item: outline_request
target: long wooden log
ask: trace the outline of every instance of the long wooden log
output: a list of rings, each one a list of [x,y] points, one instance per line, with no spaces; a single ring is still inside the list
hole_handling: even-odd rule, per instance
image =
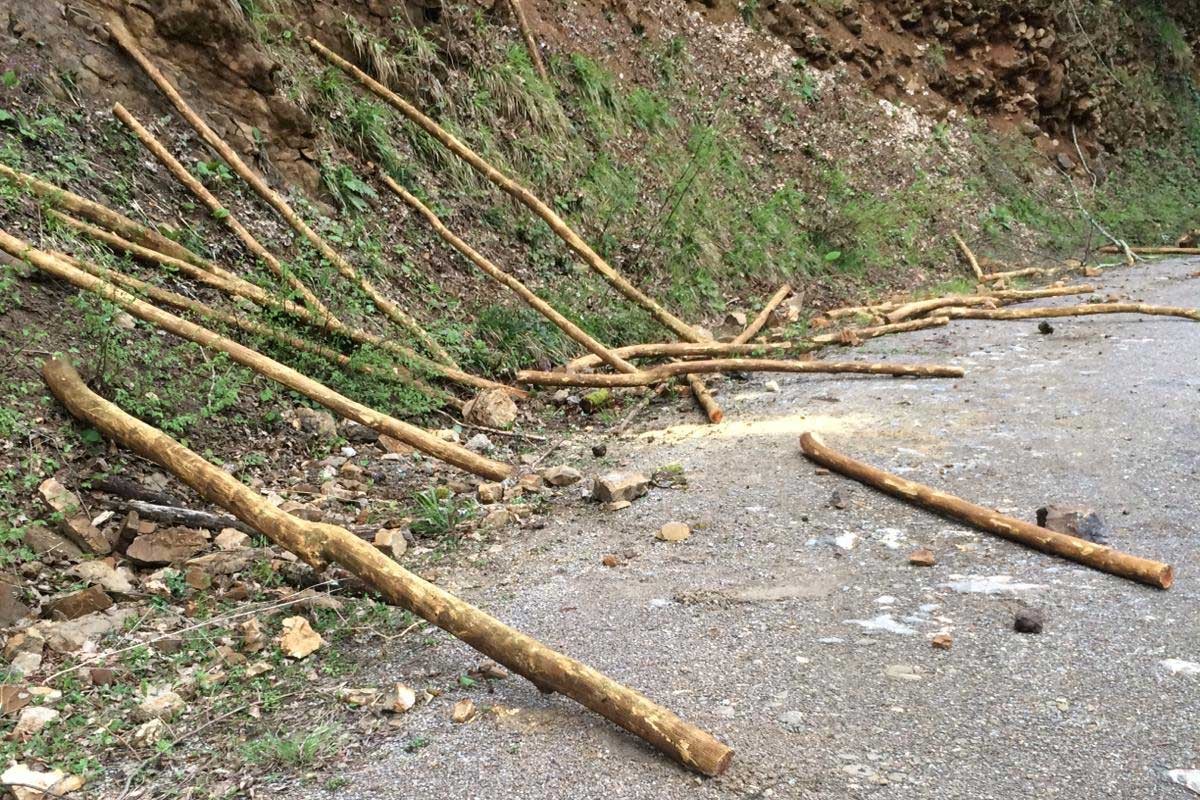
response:
[[[694,398],[707,417],[710,423],[717,424],[723,421],[724,415],[723,410],[704,381],[698,374],[686,373],[686,378]]]
[[[1200,248],[1194,247],[1162,246],[1129,247],[1132,253],[1140,255],[1200,255]],[[1099,248],[1098,252],[1109,254],[1122,254],[1122,250],[1112,245],[1106,245]]]
[[[346,279],[356,284],[389,319],[412,334],[439,363],[457,367],[450,355],[417,321],[379,291],[377,287],[300,218],[282,196],[270,188],[257,172],[250,168],[226,142],[212,130],[202,118],[193,111],[174,86],[141,50],[122,22],[113,16],[108,25],[114,40],[141,68],[158,87],[180,114],[212,149],[269,205],[299,234],[307,240]]]
[[[463,385],[481,389],[501,389],[519,398],[527,396],[524,391],[438,363],[391,339],[387,339],[354,326],[347,326],[335,317],[325,317],[302,305],[278,298],[264,289],[216,265],[210,271],[127,240],[110,232],[51,209],[48,214],[76,230],[148,263],[180,271],[196,280],[234,297],[242,297],[263,308],[279,310],[319,330],[339,333],[359,344],[370,345],[397,355],[406,362],[431,374]]]
[[[950,320],[944,316],[939,316],[904,321],[896,323],[855,328],[847,328],[836,332],[814,336],[807,340],[815,345],[826,345],[833,344],[854,346],[867,339],[877,338],[888,335],[947,325]]]
[[[514,276],[504,271],[447,228],[438,216],[415,196],[385,173],[380,172],[381,179],[388,188],[425,219],[440,237],[487,275],[514,293],[523,301],[557,327],[570,338],[606,363],[621,372],[636,372],[636,367],[614,353],[556,310]]]
[[[784,283],[774,294],[753,321],[736,337],[731,342],[735,344],[743,344],[751,341],[765,325],[774,311],[792,292],[790,284]]]
[[[543,81],[549,82],[550,78],[540,53],[539,48],[525,13],[522,0],[508,0],[512,9],[521,35],[525,43],[531,61],[537,73]]]
[[[1173,583],[1173,569],[1170,565],[1121,552],[1106,546],[1046,529],[975,504],[954,496],[886,472],[833,450],[812,433],[804,433],[799,440],[805,456],[820,465],[905,501],[933,511],[985,531],[1038,550],[1074,561],[1092,568],[1162,589],[1168,589]]]
[[[975,277],[979,280],[984,280],[984,274],[975,255],[965,242],[957,232],[953,232],[952,236],[958,247],[971,269]]]
[[[459,157],[495,185],[523,204],[544,220],[556,234],[596,272],[625,297],[648,311],[653,317],[685,341],[704,341],[702,335],[635,286],[606,262],[547,205],[523,185],[501,172],[413,105],[311,37],[307,41],[311,48],[321,57],[354,78]]]
[[[898,365],[883,363],[861,362],[787,361],[764,359],[724,359],[674,362],[628,374],[549,372],[526,370],[517,373],[516,381],[533,385],[617,387],[643,386],[662,382],[678,375],[735,372],[768,372],[890,375],[899,377],[956,378],[964,376],[962,368],[939,365]]]
[[[638,693],[579,661],[557,652],[408,571],[354,534],[338,526],[303,521],[269,505],[255,491],[156,429],[132,417],[89,390],[67,362],[50,359],[42,370],[51,391],[75,416],[134,451],[161,464],[211,502],[224,507],[265,536],[318,569],[335,562],[381,592],[388,601],[414,613],[543,688],[556,691],[597,712],[689,768],[711,777],[725,772],[734,752],[715,738]]]
[[[119,102],[112,107],[113,113],[176,179],[207,207],[213,216],[221,221],[243,244],[252,255],[267,265],[270,271],[298,293],[312,310],[323,318],[332,319],[333,315],[317,296],[289,269],[284,265],[253,236],[221,202],[173,156],[168,149]]]
[[[846,317],[863,315],[875,317],[899,307],[905,303],[897,301],[867,305],[839,307],[822,312],[822,316],[826,317],[831,320],[841,319]]]
[[[219,531],[230,527],[248,534],[256,533],[255,529],[238,519],[205,511],[175,506],[168,506],[135,499],[128,501],[126,505],[140,517],[148,520],[169,525]]]
[[[992,273],[988,273],[982,276],[982,281],[987,283],[1010,279],[1014,278],[1038,276],[1052,274],[1056,270],[1045,268],[1030,267],[1012,270]]]
[[[342,353],[286,332],[273,326],[261,323],[221,310],[118,271],[61,253],[51,251],[51,255],[62,258],[72,265],[102,279],[128,288],[158,302],[214,320],[254,335],[272,339],[290,348],[315,355],[341,368],[359,372],[372,377],[385,379],[409,386],[445,404],[461,409],[463,403],[451,395],[424,382],[399,365],[392,365],[390,369],[383,369],[359,362]]]
[[[17,187],[31,192],[54,206],[82,216],[121,234],[128,239],[203,269],[210,269],[210,262],[163,235],[109,208],[63,188],[0,164],[0,175]]]
[[[512,466],[483,457],[460,446],[439,439],[427,431],[379,412],[340,394],[303,374],[238,343],[141,300],[125,291],[58,258],[36,249],[5,231],[0,230],[0,248],[17,258],[26,260],[43,271],[96,294],[120,306],[132,315],[164,330],[213,350],[227,354],[232,360],[311,399],[340,415],[393,437],[431,456],[464,470],[495,480],[501,480],[511,474]]]
[[[942,309],[940,313],[948,317],[960,319],[1017,320],[1124,313],[1182,317],[1200,322],[1200,309],[1162,306],[1137,303],[1097,303],[1092,304],[1024,309],[998,309],[952,308]]]
[[[957,306],[988,306],[1005,304],[1043,298],[1065,296],[1090,293],[1095,291],[1095,287],[1090,285],[1050,287],[1044,289],[1026,290],[1004,290],[978,295],[954,295],[915,301],[906,304],[884,315],[885,319],[893,323],[920,316],[941,308]]]

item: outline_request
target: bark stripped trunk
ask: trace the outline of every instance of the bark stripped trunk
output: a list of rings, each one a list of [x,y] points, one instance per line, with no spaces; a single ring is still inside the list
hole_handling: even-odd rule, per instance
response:
[[[897,377],[958,378],[964,375],[962,368],[939,365],[899,365],[865,362],[781,361],[765,359],[725,359],[675,362],[629,374],[586,374],[562,372],[522,371],[515,376],[518,382],[534,385],[561,386],[629,387],[655,384],[681,374],[699,374],[741,371],[750,372],[821,373],[888,375]]]
[[[1017,320],[1124,313],[1164,316],[1173,316],[1200,321],[1200,309],[1162,306],[1137,303],[1098,303],[1088,305],[1022,309],[996,309],[946,308],[940,312],[949,318],[999,320]]]
[[[792,292],[792,287],[785,282],[769,300],[757,316],[739,335],[732,340],[732,344],[744,344],[751,341],[765,325],[774,311]]]
[[[550,79],[544,63],[536,40],[523,8],[523,0],[509,0],[519,29],[522,37],[525,42],[531,61],[540,78],[549,83]]]
[[[958,233],[954,232],[952,236],[971,269],[976,279],[982,281],[984,278],[984,274],[975,255]]]

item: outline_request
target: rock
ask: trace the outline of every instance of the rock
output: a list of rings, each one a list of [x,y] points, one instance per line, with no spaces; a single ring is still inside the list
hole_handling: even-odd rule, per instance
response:
[[[590,413],[606,408],[612,405],[613,399],[610,390],[604,388],[600,388],[587,393],[581,399],[580,405],[583,410]]]
[[[601,562],[605,567],[614,568],[622,565],[623,563],[622,559],[618,556],[614,554],[607,554],[602,557]]]
[[[445,442],[456,444],[461,444],[461,438],[457,430],[446,428],[445,428],[432,431],[435,437]]]
[[[114,605],[113,601],[105,591],[99,586],[92,586],[87,589],[54,599],[46,603],[43,613],[52,619],[63,621],[75,619],[106,610]]]
[[[68,490],[56,478],[49,478],[39,486],[39,492],[45,502],[56,512],[61,515],[60,529],[62,534],[84,551],[104,555],[111,552],[112,546],[106,537],[92,523],[88,517],[80,513],[82,507],[77,496]]]
[[[727,313],[721,325],[733,332],[740,333],[746,328],[748,320],[746,313],[741,311],[734,311]]]
[[[411,455],[416,452],[415,448],[395,438],[385,434],[380,434],[378,438],[378,443],[384,450],[388,454],[404,456]]]
[[[1098,514],[1091,508],[1049,505],[1037,510],[1036,515],[1037,526],[1097,543],[1103,543],[1105,525]]]
[[[394,691],[390,698],[391,701],[386,710],[396,713],[404,713],[411,709],[415,704],[416,700],[416,693],[412,688],[400,683],[396,683]]]
[[[493,530],[505,527],[518,521],[516,515],[506,508],[491,510],[479,524],[480,528],[486,530]]]
[[[28,740],[39,732],[48,724],[60,716],[60,712],[45,706],[28,706],[21,711],[14,729],[9,735],[12,740],[23,742]]]
[[[520,477],[515,488],[521,491],[536,492],[541,492],[545,482],[541,475],[533,473],[528,473]],[[506,499],[510,499],[506,493]]]
[[[126,568],[115,568],[107,558],[101,560],[85,561],[67,570],[67,574],[93,584],[97,584],[108,592],[120,595],[127,595],[133,593],[132,573]]]
[[[569,486],[579,482],[583,477],[580,471],[572,467],[564,465],[545,468],[540,474],[544,482],[550,486],[559,487]]]
[[[621,500],[603,504],[602,508],[606,511],[611,512],[619,511],[629,507],[633,504],[627,500]]]
[[[22,602],[22,581],[18,576],[7,572],[0,572],[0,627],[5,627],[11,625],[29,614],[31,609]]]
[[[1025,608],[1017,611],[1014,616],[1014,630],[1019,633],[1032,634],[1039,634],[1043,632],[1044,624],[1044,615],[1039,609],[1031,609]]]
[[[1076,167],[1076,163],[1070,156],[1061,152],[1056,155],[1056,161],[1059,167],[1066,172],[1070,172],[1074,171]]]
[[[138,536],[128,548],[126,554],[132,561],[144,566],[164,566],[184,562],[208,546],[208,537],[201,531],[184,528],[170,528],[158,532]]]
[[[349,419],[342,419],[338,425],[338,431],[341,437],[352,444],[368,444],[373,443],[379,440],[380,436],[378,432],[371,428]]]
[[[377,531],[373,539],[373,545],[380,551],[398,561],[407,551],[408,543],[403,530],[399,529],[389,529],[385,528]]]
[[[295,616],[282,620],[283,632],[279,640],[280,646],[284,655],[297,660],[303,659],[320,648],[324,644],[324,640],[311,626],[307,619],[299,616]]]
[[[135,708],[134,715],[139,721],[160,720],[169,720],[182,711],[187,706],[181,696],[172,690],[164,690],[148,696]]]
[[[841,491],[836,489],[832,492],[829,503],[831,507],[840,510],[844,510],[848,504],[844,496]]]
[[[502,501],[504,498],[505,487],[501,483],[485,482],[480,484],[477,490],[477,497],[480,503],[487,504],[493,504]]]
[[[337,425],[333,415],[326,411],[313,409],[305,406],[297,406],[294,411],[300,426],[300,429],[307,433],[325,438],[332,438],[338,435]]]
[[[798,731],[803,728],[805,718],[803,713],[797,710],[788,710],[779,714],[778,720],[783,727],[792,731]]]
[[[214,542],[217,547],[222,550],[236,550],[248,547],[250,540],[250,536],[234,528],[225,528],[215,537]]]
[[[603,457],[607,455],[607,446],[603,443],[597,443],[592,446],[591,451],[593,456],[599,458]]]
[[[494,447],[493,443],[487,435],[483,433],[478,433],[471,437],[466,443],[466,448],[474,452],[482,453],[491,451]]]
[[[161,719],[155,718],[147,721],[140,725],[133,734],[133,743],[138,746],[143,747],[149,747],[154,745],[161,739],[165,738],[168,732],[168,725]]]
[[[896,664],[888,666],[885,670],[885,674],[889,679],[909,681],[918,681],[922,679],[922,675],[916,666],[908,664]]]
[[[476,714],[476,710],[474,702],[470,698],[457,701],[452,708],[451,717],[452,722],[459,724],[465,723],[471,720]]]
[[[936,649],[950,650],[954,641],[949,634],[942,633],[934,636],[931,640],[931,646]]]
[[[662,526],[656,535],[658,539],[668,542],[683,542],[691,536],[691,528],[685,524],[677,522],[671,522]]]
[[[191,559],[187,562],[187,566],[194,566],[202,569],[214,576],[223,576],[232,575],[250,568],[257,561],[270,559],[272,554],[268,548],[244,548],[236,550],[219,551]]]
[[[26,528],[23,537],[23,543],[42,559],[47,561],[60,560],[75,561],[80,559],[83,554],[81,549],[70,540],[52,531],[40,523],[33,523]]]
[[[768,393],[778,393],[781,391],[779,382],[775,380],[769,380],[765,382],[764,387]]]
[[[510,394],[501,388],[481,391],[463,407],[463,419],[470,424],[501,429],[507,429],[515,423],[517,416],[517,407]]]
[[[1037,329],[1039,334],[1046,335],[1054,334],[1054,327],[1047,321],[1044,320],[1039,322]]]
[[[54,790],[56,786],[65,780],[66,774],[60,770],[56,769],[45,772],[36,771],[21,763],[17,763],[7,768],[0,776],[0,784],[7,786],[17,800],[43,800],[48,796],[46,793]]]
[[[41,652],[21,652],[12,658],[9,665],[10,670],[18,674],[22,677],[27,677],[33,675],[40,669],[43,659]]]
[[[11,635],[5,645],[3,651],[4,658],[11,659],[20,653],[31,652],[41,654],[45,645],[45,637],[39,627],[30,627],[23,631],[17,632]]]
[[[909,556],[909,563],[915,566],[926,567],[931,567],[936,565],[936,558],[932,551],[926,548],[921,548],[912,552]]]
[[[94,686],[107,686],[118,682],[120,675],[115,669],[103,667],[93,667],[88,670],[87,677],[90,684]]]
[[[625,501],[631,501],[645,495],[650,485],[650,478],[643,473],[625,472],[612,472],[597,478],[593,487],[592,498],[603,503],[611,503]]]
[[[79,651],[87,642],[96,642],[122,625],[125,618],[137,612],[131,609],[122,609],[112,608],[110,613],[93,613],[69,621],[53,623],[44,628],[46,645],[52,651],[58,653],[67,653]]]
[[[1165,773],[1167,778],[1172,782],[1189,790],[1193,793],[1200,795],[1200,769],[1171,769]]]

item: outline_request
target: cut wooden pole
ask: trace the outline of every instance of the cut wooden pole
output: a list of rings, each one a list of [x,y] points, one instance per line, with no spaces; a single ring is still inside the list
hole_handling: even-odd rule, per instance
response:
[[[381,179],[388,188],[425,219],[440,237],[487,275],[516,294],[524,302],[552,323],[570,338],[620,372],[637,372],[636,367],[614,353],[553,308],[517,278],[501,269],[448,229],[436,214],[417,198],[386,174],[381,172]]]
[[[944,316],[957,319],[1015,320],[1124,313],[1165,316],[1175,316],[1200,321],[1200,309],[1162,306],[1137,303],[1097,303],[1093,304],[1023,309],[999,309],[947,308],[940,311]]]
[[[313,38],[308,38],[308,45],[324,59],[353,77],[458,156],[495,185],[523,204],[544,220],[556,234],[596,272],[625,297],[643,308],[680,338],[687,341],[704,341],[702,335],[632,284],[605,261],[548,206],[527,188],[498,170],[413,105]]]
[[[852,316],[867,316],[876,317],[886,312],[896,309],[905,303],[897,301],[870,305],[841,307],[822,312],[822,316],[827,317],[830,321]]]
[[[523,8],[523,0],[509,0],[516,21],[521,35],[526,45],[531,62],[539,76],[544,81],[549,82],[549,76],[544,63],[536,40]]]
[[[515,378],[519,382],[533,385],[617,387],[643,386],[658,383],[679,375],[734,372],[835,373],[886,375],[901,377],[950,378],[962,377],[964,373],[961,368],[941,365],[897,365],[882,363],[860,362],[788,361],[763,359],[726,359],[674,362],[628,374],[610,374],[528,371],[520,371]]]
[[[1200,255],[1200,248],[1194,247],[1162,246],[1129,247],[1132,253],[1139,255]],[[1109,254],[1121,254],[1125,251],[1113,245],[1106,245],[1099,248],[1098,252]]]
[[[438,363],[402,344],[356,327],[347,326],[335,317],[321,317],[307,307],[285,300],[281,300],[265,290],[216,265],[210,270],[203,269],[126,240],[115,234],[88,224],[57,211],[49,210],[51,216],[73,228],[113,247],[126,252],[143,261],[183,272],[196,280],[233,296],[242,297],[262,307],[279,310],[315,328],[340,334],[359,344],[367,344],[392,353],[430,374],[467,386],[480,389],[501,389],[519,398],[527,396],[524,391]]]
[[[785,282],[768,301],[764,307],[756,317],[739,335],[732,340],[733,344],[743,344],[751,341],[765,325],[774,311],[792,292],[792,287]]]
[[[826,446],[814,433],[804,433],[799,441],[804,455],[820,465],[905,501],[941,514],[979,529],[1038,550],[1068,559],[1092,568],[1162,589],[1168,589],[1173,583],[1173,568],[1167,564],[1127,554],[1106,546],[1046,529],[969,502],[957,497],[889,473],[840,453]]]
[[[408,571],[363,540],[339,526],[302,521],[271,506],[258,493],[155,428],[141,422],[89,390],[69,363],[51,358],[42,370],[51,391],[76,417],[146,458],[152,459],[187,483],[207,500],[226,509],[280,546],[318,569],[335,562],[377,590],[390,602],[409,610],[544,689],[555,691],[597,712],[689,768],[709,776],[721,775],[730,763],[734,752],[715,738],[638,693],[581,662],[557,652]]]
[[[419,323],[383,294],[363,275],[300,218],[282,196],[270,188],[260,175],[243,162],[239,155],[195,113],[171,83],[156,66],[141,50],[122,22],[114,17],[109,22],[110,31],[114,40],[142,69],[206,143],[269,205],[299,234],[307,240],[343,277],[359,286],[381,312],[396,324],[410,332],[436,360],[450,366],[457,366],[449,354]]]
[[[120,285],[144,295],[152,300],[214,320],[251,334],[272,339],[290,348],[315,355],[341,368],[407,385],[445,404],[460,408],[464,405],[456,398],[418,379],[401,366],[392,365],[390,369],[377,368],[360,362],[332,349],[288,333],[273,326],[264,324],[218,309],[126,274],[63,253],[51,252],[52,256],[59,257],[76,267],[104,280]]]
[[[211,263],[163,235],[107,207],[65,189],[12,169],[0,163],[0,175],[19,188],[27,190],[45,200],[51,205],[82,216],[121,234],[131,240],[203,269],[209,269]]]
[[[984,280],[984,274],[975,255],[962,238],[957,232],[953,232],[952,236],[975,276],[979,280]]]
[[[236,342],[138,299],[127,292],[58,258],[36,249],[0,229],[0,248],[19,259],[23,259],[45,272],[105,298],[137,317],[162,329],[212,350],[225,353],[234,361],[309,398],[342,416],[395,438],[429,455],[459,468],[493,480],[501,480],[511,474],[512,466],[485,458],[462,447],[442,440],[422,429],[381,413],[334,391],[305,375]]]
[[[991,306],[1051,297],[1066,296],[1095,292],[1095,287],[1088,285],[1055,287],[1032,290],[1009,290],[977,295],[954,295],[915,301],[901,306],[893,311],[884,314],[884,318],[893,323],[924,315],[931,311],[946,307]]]
[[[176,179],[207,207],[213,216],[218,219],[240,240],[250,253],[265,264],[273,274],[282,280],[301,296],[310,309],[322,317],[332,319],[333,315],[307,286],[256,239],[218,199],[176,159],[156,137],[147,129],[119,102],[112,107],[113,114],[134,133],[141,142]]]
[[[982,276],[982,281],[988,283],[1015,278],[1047,275],[1052,273],[1056,270],[1036,267],[1030,267],[995,273],[988,273]]]
[[[813,336],[808,341],[816,345],[831,345],[829,344],[856,346],[866,339],[878,338],[887,335],[906,332],[947,325],[949,321],[948,317],[940,316],[905,321],[897,323],[855,328],[848,328],[832,333]]]
[[[723,421],[724,415],[723,410],[717,402],[703,380],[698,374],[686,373],[686,378],[693,396],[704,412],[710,423],[717,424]]]

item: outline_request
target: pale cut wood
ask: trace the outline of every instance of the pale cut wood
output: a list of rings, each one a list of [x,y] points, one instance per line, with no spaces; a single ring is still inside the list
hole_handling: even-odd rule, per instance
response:
[[[556,691],[597,712],[689,768],[713,777],[726,771],[734,752],[715,738],[638,693],[581,662],[557,652],[408,571],[351,532],[337,526],[303,521],[274,508],[252,489],[156,429],[136,419],[89,390],[72,367],[62,360],[48,359],[42,372],[52,392],[76,417],[146,458],[152,459],[183,480],[208,501],[225,508],[265,536],[319,570],[334,562],[379,591],[387,600],[440,627],[473,648],[533,682],[539,688]]]
[[[1200,255],[1200,248],[1194,247],[1166,246],[1129,247],[1130,252],[1139,255]],[[1121,249],[1111,245],[1106,245],[1099,248],[1098,252],[1109,254],[1119,254],[1124,253]]]
[[[962,368],[939,365],[898,365],[883,363],[861,362],[787,361],[763,359],[724,359],[674,362],[628,374],[598,374],[559,372],[521,371],[515,376],[518,382],[534,385],[562,386],[628,387],[655,384],[679,375],[732,372],[774,372],[890,375],[902,377],[955,378],[964,376]]]
[[[753,321],[736,337],[732,340],[732,344],[746,344],[756,336],[766,323],[774,311],[792,292],[790,284],[785,283],[776,291]]]
[[[80,215],[121,234],[131,240],[203,269],[210,269],[210,262],[163,235],[107,207],[60,187],[0,164],[0,175],[18,187],[29,191],[53,205]]]
[[[975,255],[962,238],[957,232],[953,232],[952,236],[975,276],[979,280],[984,280],[984,274]]]
[[[710,423],[717,424],[723,420],[724,413],[701,377],[697,374],[687,373],[686,378],[693,396],[707,417]]]
[[[521,35],[525,43],[532,63],[540,78],[548,83],[550,80],[536,40],[523,8],[523,0],[508,0],[512,9]]]
[[[704,337],[685,322],[669,312],[659,303],[636,287],[607,263],[547,205],[527,188],[497,169],[413,105],[310,36],[307,43],[319,56],[348,74],[393,107],[498,187],[523,204],[544,220],[554,232],[596,272],[625,297],[648,311],[653,317],[684,341],[703,341]]]
[[[518,398],[527,396],[524,391],[438,363],[393,340],[384,338],[357,327],[346,326],[335,318],[319,316],[307,307],[285,300],[281,300],[265,290],[216,265],[213,270],[206,270],[126,240],[116,234],[88,224],[52,209],[48,212],[51,216],[73,228],[111,246],[124,251],[143,261],[183,272],[198,281],[224,292],[232,297],[242,297],[262,307],[279,310],[319,330],[326,331],[331,329],[359,344],[367,344],[389,352],[432,375],[477,389],[501,389]]]
[[[855,328],[848,328],[832,333],[813,336],[808,341],[816,345],[826,345],[833,344],[854,346],[867,339],[876,338],[897,333],[909,332],[948,324],[949,320],[946,316],[939,316],[905,321],[897,323]]]
[[[959,319],[1018,320],[1124,313],[1179,317],[1200,321],[1200,309],[1179,307],[1171,307],[1137,303],[1098,303],[1093,304],[1025,309],[998,309],[950,308],[942,309],[940,313],[948,317]]]
[[[1022,268],[1003,272],[989,273],[982,276],[982,281],[987,283],[1015,278],[1048,275],[1053,274],[1056,270],[1046,268],[1031,267],[1027,268]]]
[[[267,265],[271,272],[300,294],[309,308],[322,317],[334,322],[333,315],[313,292],[254,237],[220,201],[173,156],[166,147],[121,104],[116,102],[111,111],[167,169],[175,178],[209,209],[210,213],[229,229],[253,255]]]
[[[427,431],[379,412],[334,391],[305,375],[236,342],[138,299],[127,292],[58,258],[36,249],[5,231],[0,230],[0,248],[17,258],[26,260],[38,269],[98,295],[116,304],[134,316],[173,334],[227,355],[234,361],[309,398],[342,416],[395,438],[433,457],[459,468],[493,480],[502,480],[513,472],[510,465],[488,459],[459,446],[442,440]]]
[[[299,234],[307,240],[343,277],[357,285],[390,320],[411,333],[437,362],[450,366],[457,367],[450,355],[417,321],[379,291],[374,285],[298,216],[282,196],[270,188],[258,173],[245,164],[238,154],[195,113],[167,78],[141,50],[123,23],[113,16],[108,23],[112,37],[158,87],[180,114],[212,149],[269,205]]]
[[[805,432],[799,442],[805,456],[820,465],[905,501],[1037,550],[1068,559],[1092,568],[1162,589],[1168,589],[1173,583],[1173,568],[1167,564],[1124,553],[1103,545],[1046,529],[969,502],[957,497],[883,471],[831,449],[814,434]]]
[[[851,316],[865,316],[876,317],[886,312],[896,309],[905,303],[896,301],[869,305],[841,307],[822,312],[822,316],[831,320],[835,320]]]
[[[1030,290],[1001,290],[979,295],[954,295],[915,301],[906,304],[884,315],[885,319],[893,323],[916,317],[941,308],[955,306],[991,306],[1043,298],[1084,294],[1094,292],[1096,287],[1088,285],[1079,285]]]
[[[447,228],[437,215],[415,196],[386,174],[381,172],[381,179],[388,188],[425,219],[440,237],[487,275],[517,295],[520,299],[552,323],[570,338],[606,363],[621,372],[636,372],[636,367],[614,353],[566,318],[514,276],[504,271]]]

